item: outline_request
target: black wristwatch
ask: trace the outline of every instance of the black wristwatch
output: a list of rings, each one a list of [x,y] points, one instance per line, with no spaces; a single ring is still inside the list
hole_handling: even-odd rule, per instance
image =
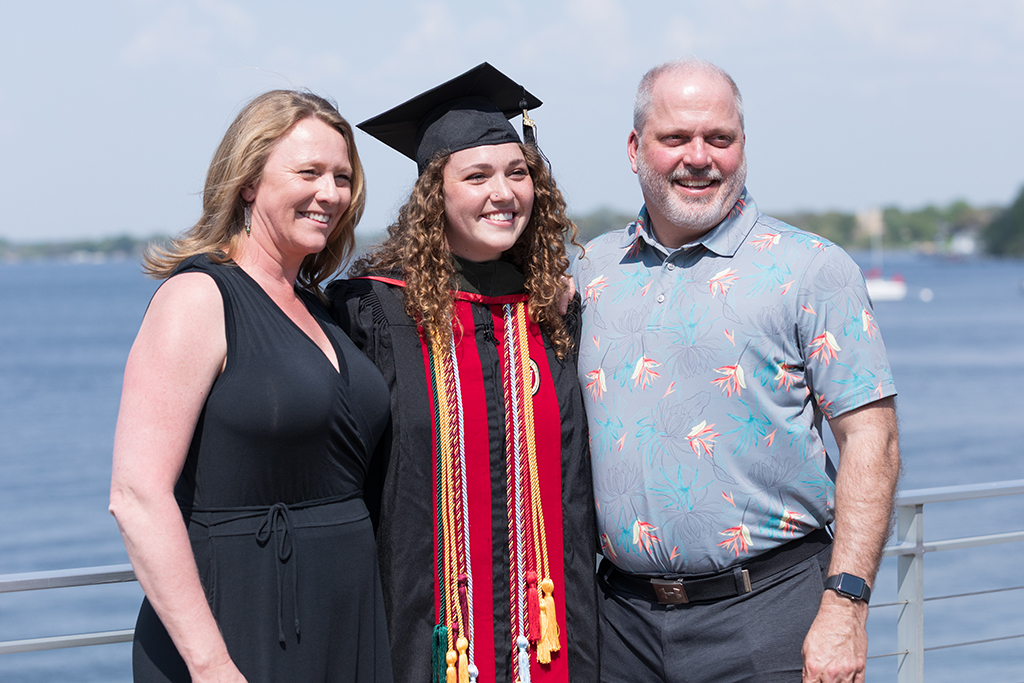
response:
[[[869,587],[864,579],[854,575],[846,573],[841,573],[827,578],[824,584],[825,589],[833,590],[840,595],[855,601],[862,601],[866,604],[869,602],[871,591]]]

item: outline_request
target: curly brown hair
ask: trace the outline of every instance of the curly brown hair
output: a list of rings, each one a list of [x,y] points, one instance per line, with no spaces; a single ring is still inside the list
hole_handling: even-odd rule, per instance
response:
[[[150,276],[161,279],[170,277],[181,262],[195,254],[208,253],[214,261],[222,263],[232,259],[244,231],[242,187],[258,187],[268,158],[278,142],[290,132],[298,122],[308,118],[317,118],[338,131],[345,140],[353,170],[351,182],[351,201],[322,251],[305,256],[298,275],[298,285],[321,296],[320,283],[335,272],[347,258],[354,245],[354,230],[363,212],[365,201],[365,181],[351,126],[328,100],[309,92],[277,90],[258,95],[244,107],[226,132],[211,161],[204,190],[202,215],[197,223],[165,247],[151,247],[145,255],[143,270]]]
[[[441,154],[432,159],[416,181],[409,200],[400,210],[397,220],[388,228],[388,237],[378,249],[358,259],[351,268],[351,275],[401,273],[406,285],[404,289],[406,312],[416,321],[431,342],[442,342],[446,337],[451,325],[454,304],[453,289],[457,288],[455,265],[445,241],[445,202],[443,172],[451,154]],[[559,358],[565,358],[572,348],[572,341],[558,309],[558,296],[563,287],[562,278],[570,265],[566,251],[566,237],[577,247],[577,226],[566,216],[566,203],[540,153],[531,146],[520,144],[534,186],[534,204],[529,221],[516,243],[503,255],[524,272],[530,319],[538,324],[549,337]]]

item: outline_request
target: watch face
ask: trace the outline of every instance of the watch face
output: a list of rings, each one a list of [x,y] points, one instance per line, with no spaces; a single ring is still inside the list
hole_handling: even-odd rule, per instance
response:
[[[866,585],[865,579],[849,574],[844,573],[839,575],[836,587],[836,591],[841,594],[858,599],[863,599]]]

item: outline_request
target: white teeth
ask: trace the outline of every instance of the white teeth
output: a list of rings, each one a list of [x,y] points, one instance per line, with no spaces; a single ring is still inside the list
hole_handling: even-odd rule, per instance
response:
[[[510,212],[505,212],[503,213],[496,213],[486,214],[485,218],[496,221],[510,221],[514,218],[514,214]]]
[[[706,187],[711,185],[711,180],[697,179],[684,179],[679,181],[678,182],[682,185],[688,187],[699,188]]]
[[[303,212],[302,215],[313,220],[323,223],[327,223],[329,220],[329,216],[321,213]]]

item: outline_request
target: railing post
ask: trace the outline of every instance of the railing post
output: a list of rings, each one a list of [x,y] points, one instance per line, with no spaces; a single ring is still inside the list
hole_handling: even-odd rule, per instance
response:
[[[900,555],[898,559],[898,599],[901,603],[897,624],[897,650],[904,653],[899,657],[897,683],[924,683],[924,635],[923,594],[924,555],[923,542],[923,504],[898,506],[897,539],[900,545],[914,545],[914,555]]]

